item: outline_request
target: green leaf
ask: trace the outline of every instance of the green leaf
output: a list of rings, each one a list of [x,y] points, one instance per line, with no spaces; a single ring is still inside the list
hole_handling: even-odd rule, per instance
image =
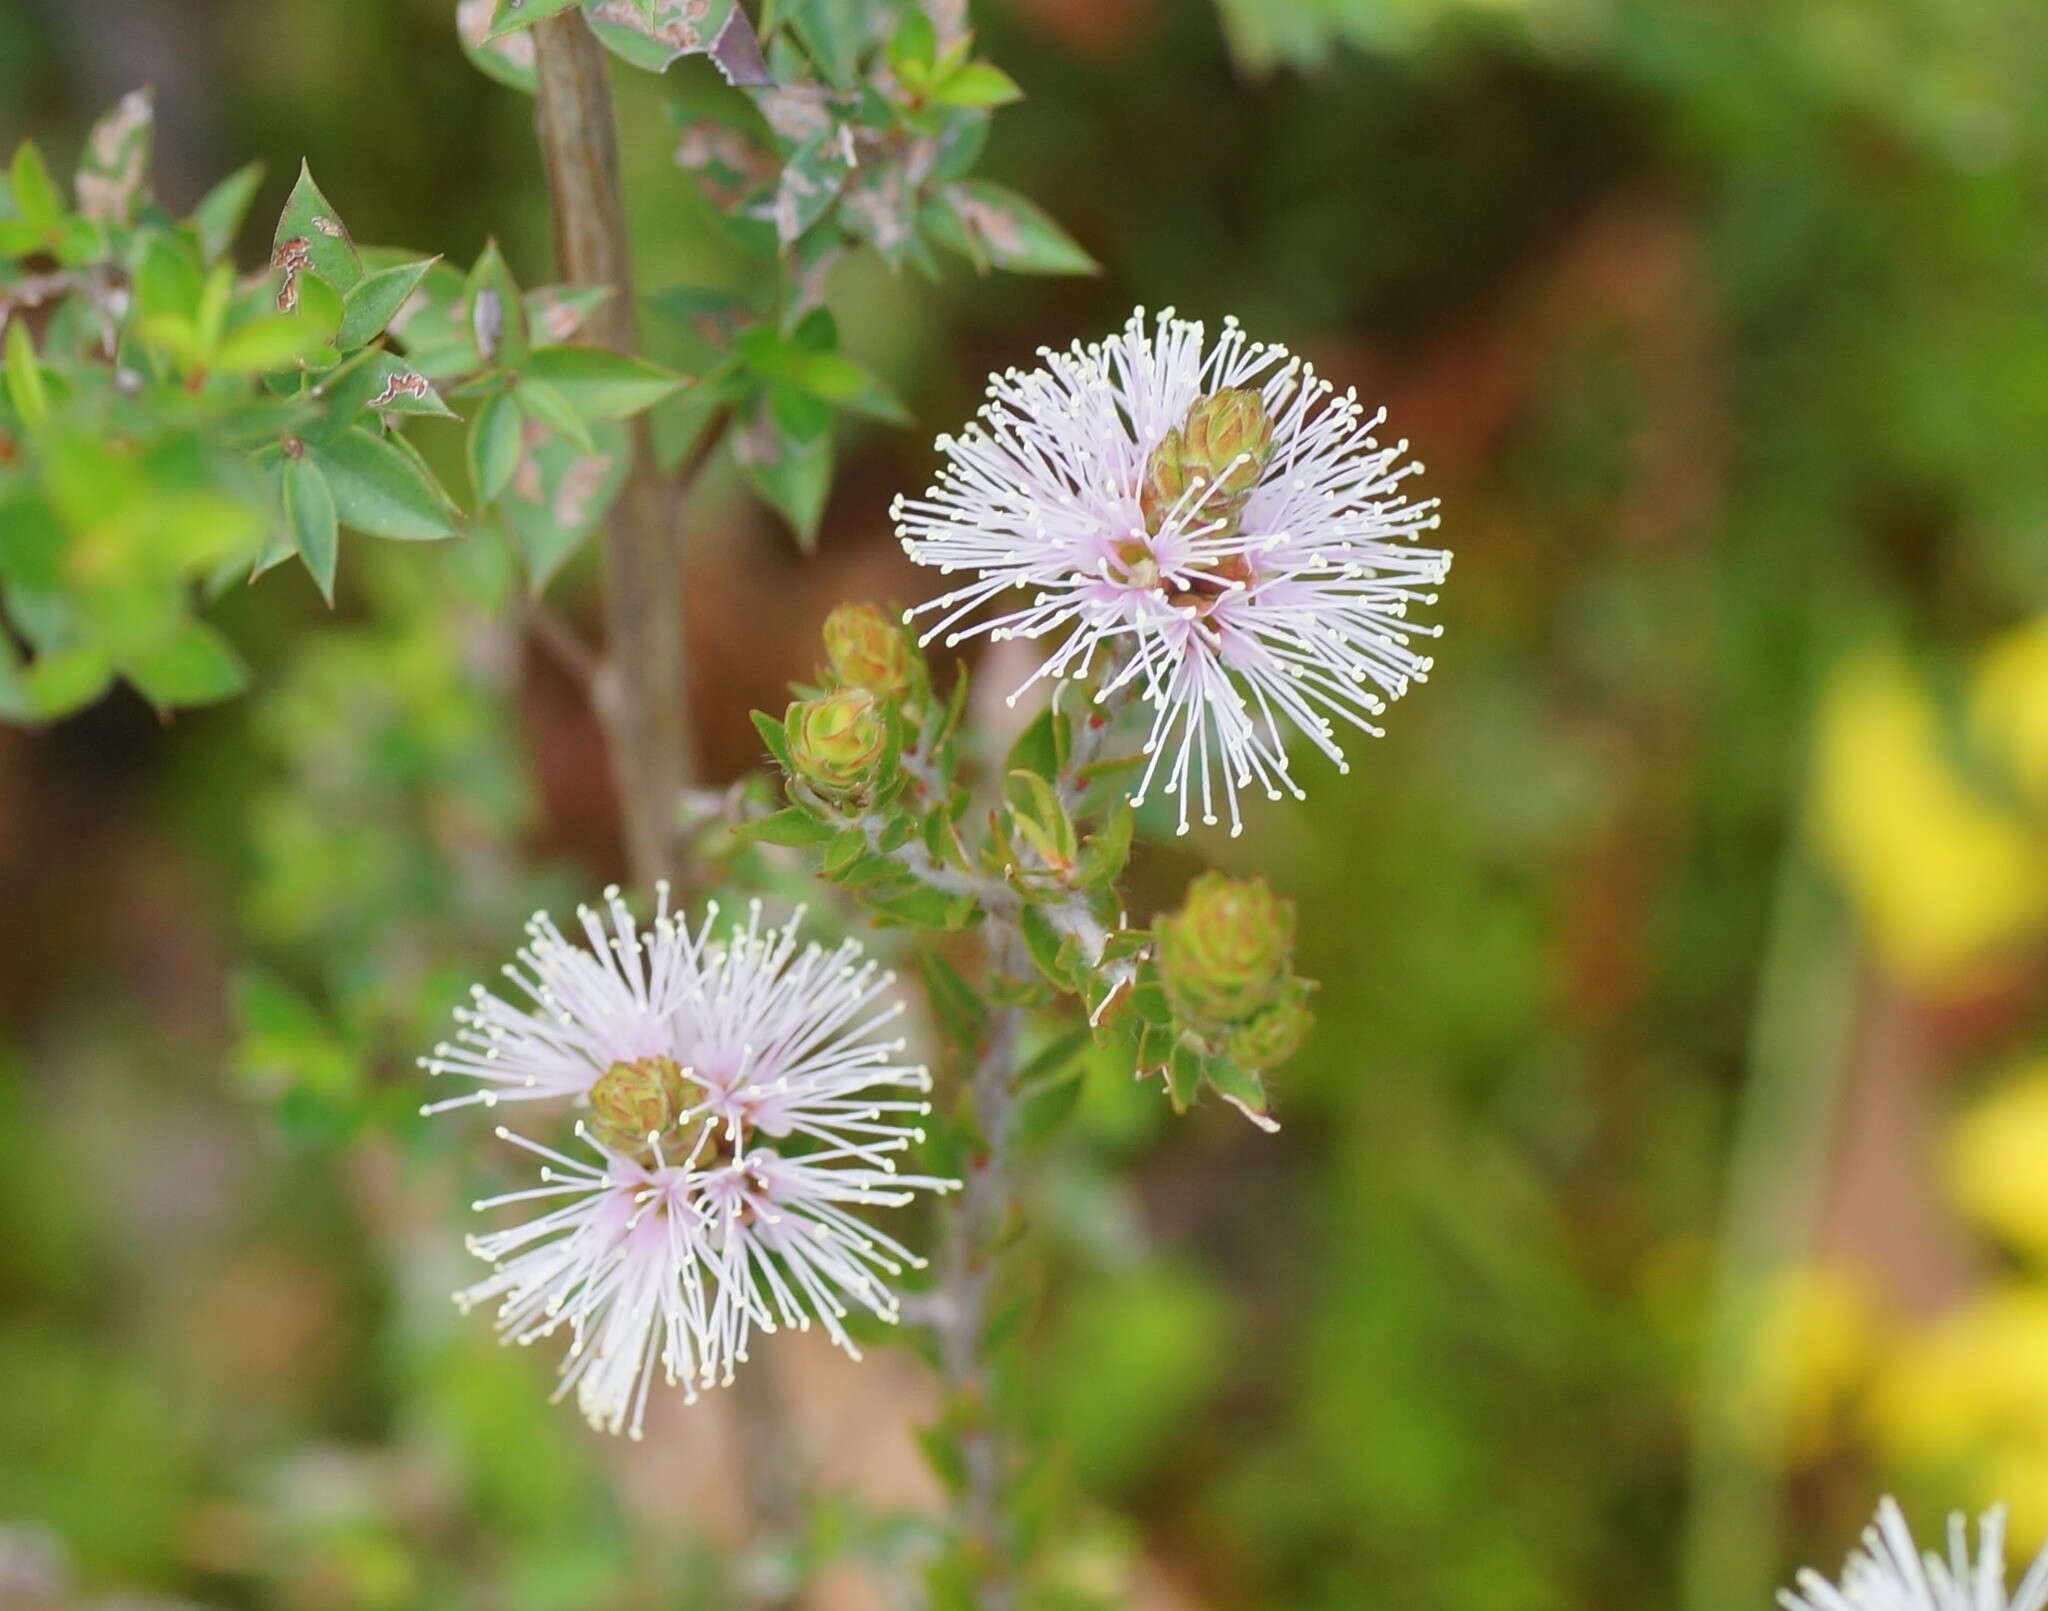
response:
[[[458,38],[463,51],[473,65],[490,78],[531,96],[537,89],[537,73],[531,41],[512,37],[486,38],[496,14],[492,0],[463,0],[455,7]]]
[[[49,400],[40,365],[24,317],[8,321],[5,344],[5,376],[8,396],[16,412],[27,427],[34,430],[46,423],[49,415]]]
[[[919,959],[929,1001],[942,1029],[959,1045],[971,1047],[979,1043],[985,1028],[988,1008],[981,994],[949,963],[935,951],[927,948],[921,951]]]
[[[1063,716],[1049,704],[1040,711],[1015,740],[1006,760],[1005,771],[1012,774],[1026,772],[1048,782],[1058,779],[1066,747]]]
[[[21,701],[28,717],[35,720],[48,720],[67,715],[97,700],[113,681],[113,670],[104,653],[91,644],[79,644],[43,653],[36,658],[18,680]]]
[[[778,766],[786,774],[793,772],[794,768],[788,737],[783,721],[765,712],[755,710],[750,713],[752,722]]]
[[[485,361],[504,367],[516,367],[524,362],[530,347],[530,329],[520,289],[494,240],[488,242],[466,281],[463,309],[468,325],[468,335]]]
[[[121,667],[126,676],[152,704],[164,709],[213,703],[243,691],[249,680],[247,668],[228,640],[207,622],[187,620],[172,634],[140,656],[129,659]]]
[[[288,269],[301,262],[345,296],[363,277],[362,261],[343,222],[311,177],[309,169],[302,163],[300,174],[288,198],[273,239],[272,265]]]
[[[1080,888],[1094,889],[1112,887],[1122,874],[1131,853],[1135,827],[1136,813],[1126,800],[1119,800],[1111,810],[1101,829],[1086,839],[1076,868],[1074,881]]]
[[[908,84],[914,76],[921,78],[922,70],[930,68],[937,55],[936,31],[930,16],[914,4],[905,9],[888,43],[887,57],[891,70]]]
[[[447,517],[445,497],[429,473],[387,440],[368,429],[355,426],[329,442],[308,446],[307,454],[325,475],[342,522],[367,535],[400,540],[438,540],[458,534]]]
[[[833,448],[829,433],[806,444],[775,438],[772,458],[762,460],[744,452],[736,455],[744,473],[763,498],[786,520],[806,551],[814,547],[833,472]]]
[[[929,93],[931,99],[943,105],[972,108],[992,108],[1012,103],[1023,98],[1023,93],[1010,76],[998,67],[986,62],[968,62],[932,86]]]
[[[520,411],[513,399],[503,390],[488,397],[473,417],[467,440],[468,464],[478,503],[489,503],[497,499],[510,483],[518,467],[521,444]]]
[[[431,258],[370,273],[348,292],[335,343],[344,353],[361,347],[382,333],[435,262]]]
[[[527,27],[578,4],[580,0],[499,0],[483,38],[487,42]]]
[[[179,236],[153,232],[146,238],[134,270],[133,286],[135,315],[141,320],[177,318],[189,321],[196,315],[207,280],[205,265],[191,243]]]
[[[512,398],[525,413],[587,455],[596,453],[597,448],[587,423],[558,390],[543,380],[530,376],[523,376],[511,389]]]
[[[17,149],[11,165],[10,178],[14,204],[21,220],[34,234],[47,238],[61,228],[65,210],[45,159],[32,141],[24,141]]]
[[[736,0],[584,0],[585,15],[593,33],[612,51],[634,66],[658,74],[686,55],[709,52],[736,10]]]
[[[585,422],[624,419],[643,411],[677,392],[685,383],[683,378],[644,360],[594,346],[560,345],[536,347],[522,367],[522,376],[547,382]]]
[[[368,413],[450,418],[453,414],[430,382],[407,361],[384,349],[365,354],[339,381],[328,383],[330,418],[337,424],[347,424]]]
[[[286,524],[296,549],[326,601],[332,606],[338,553],[338,512],[334,495],[319,465],[303,457],[286,456],[281,462],[281,497]]]
[[[190,221],[198,237],[204,259],[209,263],[231,251],[260,186],[265,170],[262,162],[252,162],[212,187],[194,209]]]
[[[858,76],[861,51],[867,42],[867,9],[855,0],[783,0],[778,12],[824,77],[837,88],[850,88]]]
[[[295,312],[260,315],[228,331],[212,349],[208,367],[227,373],[260,374],[289,368],[327,348],[333,327]]]
[[[1098,274],[1099,266],[1048,214],[1026,198],[1002,186],[983,180],[966,180],[944,187],[943,198],[971,243],[994,266],[1015,272],[1055,275]],[[947,241],[960,251],[969,249],[957,241]]]
[[[788,807],[763,818],[742,824],[735,830],[741,837],[765,843],[788,847],[807,848],[827,843],[835,837],[836,830],[801,808]]]
[[[1019,928],[1034,965],[1048,981],[1063,990],[1072,990],[1077,982],[1070,966],[1065,943],[1043,910],[1037,905],[1025,904],[1019,915]]]
[[[625,426],[606,421],[589,432],[598,450],[593,456],[551,431],[521,432],[518,466],[513,479],[494,506],[494,514],[512,542],[537,592],[574,553],[617,499],[630,465],[630,442]]]

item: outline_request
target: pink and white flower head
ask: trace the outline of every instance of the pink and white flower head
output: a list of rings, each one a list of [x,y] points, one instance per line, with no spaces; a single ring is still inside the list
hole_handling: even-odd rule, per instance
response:
[[[1405,441],[1383,446],[1374,435],[1381,421],[1279,346],[1249,341],[1233,319],[1213,342],[1201,324],[1140,311],[1106,341],[1042,354],[1041,368],[995,375],[975,423],[937,443],[947,462],[924,498],[897,500],[898,535],[912,560],[974,578],[911,612],[938,616],[923,637],[1058,640],[1032,681],[1083,676],[1101,664],[1100,702],[1132,689],[1150,706],[1149,760],[1132,798],[1141,802],[1156,783],[1178,800],[1181,831],[1197,795],[1203,822],[1215,823],[1220,797],[1233,833],[1241,831],[1240,789],[1299,795],[1286,750],[1294,730],[1343,768],[1339,723],[1377,734],[1374,718],[1431,668],[1414,644],[1438,631],[1408,619],[1409,607],[1433,603],[1451,556],[1413,544],[1438,524],[1435,501],[1409,498]],[[1226,445],[1190,479],[1159,476],[1160,456],[1195,438],[1195,411],[1240,393],[1258,398],[1257,435],[1227,429],[1203,440]],[[981,607],[1015,588],[1031,595],[1021,606],[969,624]]]
[[[1811,1570],[1800,1572],[1796,1591],[1782,1591],[1778,1599],[1786,1611],[2041,1611],[2048,1606],[2048,1549],[2037,1558],[2012,1597],[2007,1598],[2003,1509],[1995,1507],[1981,1518],[1977,1551],[1971,1555],[1965,1518],[1959,1513],[1950,1516],[1947,1559],[1918,1550],[1902,1512],[1891,1498],[1884,1499],[1874,1524],[1864,1531],[1861,1547],[1850,1555],[1838,1586]]]
[[[610,926],[585,913],[590,950],[569,945],[541,918],[521,982],[535,1007],[519,1010],[485,995],[462,1020],[475,1036],[432,1060],[483,1082],[479,1091],[434,1108],[509,1096],[571,1095],[592,1109],[576,1133],[595,1161],[581,1161],[504,1130],[498,1133],[543,1159],[540,1186],[479,1202],[479,1209],[560,1199],[534,1220],[470,1241],[497,1273],[457,1296],[464,1306],[496,1299],[504,1337],[527,1344],[566,1327],[571,1341],[561,1380],[597,1427],[638,1435],[654,1375],[695,1393],[730,1381],[754,1331],[819,1325],[857,1358],[845,1321],[855,1306],[893,1322],[898,1306],[887,1280],[922,1261],[854,1216],[851,1206],[902,1207],[920,1190],[950,1190],[955,1182],[898,1172],[897,1155],[923,1137],[928,1070],[903,1063],[893,979],[850,941],[832,949],[797,942],[801,913],[781,927],[765,927],[756,901],[742,922],[721,931],[715,902],[694,931],[667,910],[664,890],[651,931],[640,932],[615,892],[607,892]]]

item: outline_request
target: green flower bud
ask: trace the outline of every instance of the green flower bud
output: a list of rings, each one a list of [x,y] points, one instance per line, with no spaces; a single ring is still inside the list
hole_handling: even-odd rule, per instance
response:
[[[618,1151],[637,1151],[651,1133],[662,1133],[674,1127],[689,1106],[689,1085],[678,1064],[666,1057],[656,1056],[614,1063],[593,1083],[588,1096],[595,1131],[602,1142]]]
[[[1160,919],[1155,926],[1158,962],[1167,994],[1178,1015],[1196,1023],[1233,1024],[1249,1019],[1279,996],[1288,980],[1294,937],[1294,904],[1275,897],[1263,879],[1238,880],[1211,870],[1191,881],[1181,910]]]
[[[1221,522],[1225,534],[1236,529],[1245,504],[1269,462],[1273,443],[1273,423],[1258,392],[1228,387],[1195,402],[1181,425],[1169,430],[1149,457],[1139,499],[1148,531],[1157,534],[1167,514],[1193,489],[1182,519],[1188,524]]]
[[[1315,1021],[1305,1002],[1310,988],[1304,981],[1292,981],[1280,998],[1231,1031],[1224,1047],[1231,1058],[1247,1069],[1261,1072],[1289,1061],[1304,1042]]]
[[[874,695],[864,688],[846,688],[792,706],[787,725],[794,766],[802,778],[821,793],[834,799],[858,794],[875,780],[887,752],[887,723]]]
[[[865,689],[880,699],[903,698],[915,688],[915,668],[910,643],[901,625],[875,606],[864,603],[844,603],[833,609],[822,628],[826,653],[836,680],[846,686]]]

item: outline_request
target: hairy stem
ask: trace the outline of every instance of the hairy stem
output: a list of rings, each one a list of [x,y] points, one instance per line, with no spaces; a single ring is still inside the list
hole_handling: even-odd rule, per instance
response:
[[[688,717],[681,595],[681,542],[669,489],[655,464],[645,421],[635,421],[631,434],[632,469],[608,520],[605,554],[606,665],[595,688],[619,798],[628,858],[635,881],[643,885],[680,872],[679,802],[695,771]],[[614,112],[606,57],[579,12],[568,10],[536,25],[538,134],[549,185],[560,271],[573,284],[608,287],[613,293],[588,326],[592,338],[623,353],[636,350],[637,332]]]
[[[1006,1611],[1016,1602],[1017,1551],[1005,1505],[1013,1462],[1010,1432],[998,1404],[986,1337],[996,1304],[1000,1254],[1018,1212],[1020,1183],[1013,1143],[1025,1008],[997,1005],[989,1013],[982,1047],[967,1081],[967,1095],[983,1147],[967,1160],[960,1199],[948,1222],[930,1308],[941,1372],[960,1426],[956,1439],[960,1484],[953,1503],[952,1525],[977,1578],[978,1611]],[[986,980],[1025,977],[1032,968],[1020,925],[1021,903],[1009,886],[999,884],[983,896]],[[1088,771],[1100,755],[1114,712],[1089,708],[1076,719],[1070,756],[1055,786],[1064,806],[1077,814]],[[1086,918],[1086,901],[1068,903]]]
[[[963,1188],[941,1254],[934,1307],[941,1372],[961,1422],[958,1444],[960,1483],[953,1506],[953,1527],[981,1582],[976,1600],[982,1611],[1005,1611],[1013,1599],[1010,1571],[1015,1553],[1003,1509],[1010,1453],[984,1343],[991,1315],[998,1251],[1017,1204],[1017,1186],[1009,1143],[1017,1094],[1015,1081],[1024,1015],[1020,1007],[998,1007],[990,1014],[986,1039],[968,1081],[969,1102],[984,1145],[964,1168]],[[991,975],[1015,972],[1027,964],[1019,932],[1005,920],[991,918],[988,928],[988,965]]]

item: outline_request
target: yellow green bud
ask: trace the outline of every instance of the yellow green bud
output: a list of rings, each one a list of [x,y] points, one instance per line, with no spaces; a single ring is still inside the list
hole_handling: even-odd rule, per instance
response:
[[[655,1056],[613,1063],[592,1085],[588,1097],[594,1127],[600,1140],[618,1151],[634,1151],[644,1144],[649,1135],[673,1129],[689,1106],[690,1087],[678,1064],[666,1057]]]
[[[1314,1018],[1306,1003],[1309,985],[1295,980],[1282,993],[1280,998],[1231,1031],[1224,1048],[1237,1063],[1252,1071],[1263,1071],[1287,1062],[1299,1049],[1313,1026]]]
[[[845,688],[792,706],[787,724],[793,764],[802,779],[827,797],[841,798],[859,794],[876,779],[887,753],[887,723],[875,696],[865,688]]]
[[[1221,523],[1223,533],[1235,532],[1245,504],[1270,460],[1273,443],[1273,423],[1258,392],[1228,387],[1195,402],[1181,425],[1169,430],[1149,457],[1139,499],[1148,531],[1157,534],[1168,512],[1180,505],[1185,525]]]
[[[915,689],[915,668],[908,636],[899,622],[871,604],[852,602],[835,607],[822,628],[825,648],[834,677],[843,685],[865,689],[880,699],[903,698]]]
[[[1238,880],[1211,870],[1192,880],[1181,909],[1158,920],[1155,927],[1159,968],[1169,999],[1180,1016],[1200,1024],[1235,1024],[1245,1021],[1278,998],[1288,981],[1294,940],[1294,904],[1275,897],[1263,879]]]

